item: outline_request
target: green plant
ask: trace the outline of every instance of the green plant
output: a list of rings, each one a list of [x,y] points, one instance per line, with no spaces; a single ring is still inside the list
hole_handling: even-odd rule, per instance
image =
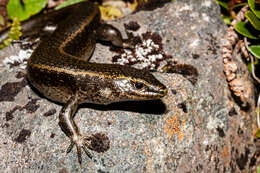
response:
[[[67,6],[71,5],[75,3],[78,3],[86,0],[68,0],[66,1],[65,2],[61,4],[56,7],[55,6],[55,10],[58,10]]]
[[[241,21],[236,23],[234,27],[236,31],[245,37],[244,39],[245,45],[247,49],[253,56],[249,55],[249,56],[251,60],[249,64],[248,64],[250,68],[249,69],[251,72],[253,77],[258,84],[259,86],[260,82],[260,79],[256,76],[254,68],[259,68],[260,50],[259,39],[260,41],[260,19],[259,0],[258,1],[254,0],[248,0],[248,4],[250,9],[245,13],[246,21]],[[260,119],[259,115],[260,99],[260,94],[258,97],[257,107],[256,111],[257,117],[258,130],[255,135],[258,139],[260,136]],[[253,43],[253,45],[249,46],[248,46],[246,37],[252,40],[251,43]],[[258,171],[259,173],[259,168]]]
[[[215,0],[222,8],[223,9],[222,12],[222,17],[224,21],[227,25],[230,25],[232,20],[235,18],[236,13],[235,11],[239,8],[248,4],[245,2],[244,1],[246,0]]]
[[[17,0],[9,0],[7,7],[7,9],[8,15],[10,19],[14,19],[16,17],[21,21],[25,20],[38,13],[45,7],[48,1],[49,0],[23,0],[25,1]]]
[[[0,49],[1,49],[9,45],[10,45],[13,40],[19,40],[22,34],[21,32],[22,28],[19,20],[16,16],[13,20],[13,23],[11,25],[10,32],[9,30],[8,38],[4,40],[3,41],[0,45]]]
[[[260,40],[260,15],[259,4],[254,0],[248,0],[248,4],[250,8],[251,9],[246,12],[245,16],[247,19],[247,21],[243,22],[237,22],[235,26],[235,30],[242,35],[250,39],[259,40]],[[256,58],[260,59],[260,45],[253,45],[248,47],[251,54],[252,53]]]
[[[259,70],[260,48],[259,42],[260,36],[260,0],[248,0],[247,2],[243,2],[246,0],[215,0],[224,10],[223,17],[225,22],[231,26],[228,29],[225,37],[228,42],[223,45],[223,57],[224,71],[231,90],[243,103],[247,103],[247,95],[243,94],[247,92],[246,85],[247,85],[241,77],[237,72],[236,68],[230,69],[230,65],[234,65],[235,68],[236,66],[233,59],[237,57],[233,55],[233,50],[235,49],[234,53],[238,53],[238,50],[240,50],[243,56],[246,58],[248,67],[251,73],[256,85],[260,86],[260,80],[255,71]],[[258,138],[260,138],[260,119],[259,115],[260,101],[260,94],[258,98],[256,111],[257,119],[258,130],[255,135]],[[230,18],[229,22],[225,21],[225,18]],[[238,37],[238,32],[243,37]],[[240,7],[236,9],[236,7]]]

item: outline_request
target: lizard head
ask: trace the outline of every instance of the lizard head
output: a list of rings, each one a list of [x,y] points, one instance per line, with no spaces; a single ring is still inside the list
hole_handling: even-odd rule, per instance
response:
[[[167,88],[153,76],[150,72],[142,70],[140,70],[132,68],[126,68],[121,68],[121,73],[124,75],[119,76],[114,80],[114,84],[117,89],[119,92],[119,98],[121,95],[122,99],[129,100],[149,100],[158,99],[166,95],[167,93]]]
[[[78,81],[76,86],[80,86],[80,89],[75,89],[80,91],[80,103],[87,102],[99,104],[109,104],[115,102],[125,101],[148,100],[160,99],[167,94],[167,88],[159,81],[148,71],[136,69],[131,67],[118,65],[114,64],[93,64],[90,66],[88,66],[88,71],[85,76],[81,75]],[[98,69],[98,72],[94,71]]]

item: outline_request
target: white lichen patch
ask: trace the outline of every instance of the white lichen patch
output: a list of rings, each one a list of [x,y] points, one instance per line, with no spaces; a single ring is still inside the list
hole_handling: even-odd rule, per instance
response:
[[[147,144],[145,145],[149,146],[152,152],[153,157],[153,161],[155,161],[157,163],[161,163],[161,165],[165,165],[163,163],[165,162],[165,158],[167,154],[166,155],[166,150],[165,145],[161,142],[162,140],[162,138],[158,137],[157,138],[153,138],[145,143]]]
[[[211,21],[210,20],[209,16],[205,13],[202,13],[202,19],[207,22]]]
[[[191,14],[190,12],[190,17],[197,18],[199,17],[199,13],[197,12],[192,12]]]
[[[189,47],[193,48],[199,46],[200,44],[200,40],[198,39],[194,40],[193,40],[189,46]]]
[[[10,68],[13,66],[19,66],[19,68],[24,69],[26,68],[27,61],[31,55],[32,54],[32,50],[30,49],[26,50],[20,50],[18,54],[19,55],[14,55],[7,57],[3,60],[2,65],[7,67]]]
[[[204,7],[210,7],[212,3],[210,0],[205,0],[207,1],[204,1],[201,5]]]
[[[179,11],[187,11],[187,10],[191,11],[192,10],[191,6],[190,6],[186,4],[184,6],[179,9]]]
[[[114,61],[114,62],[119,64],[122,65],[132,65],[136,67],[136,68],[153,70],[157,70],[163,60],[164,60],[170,57],[164,53],[162,49],[162,46],[161,39],[158,38],[156,34],[148,33],[147,33],[143,35],[142,42],[135,45],[134,49],[130,50],[124,49],[118,57],[117,55]]]
[[[224,127],[224,126],[223,122],[219,119],[215,117],[210,116],[207,123],[206,127],[210,130],[216,129],[216,128],[220,127]]]

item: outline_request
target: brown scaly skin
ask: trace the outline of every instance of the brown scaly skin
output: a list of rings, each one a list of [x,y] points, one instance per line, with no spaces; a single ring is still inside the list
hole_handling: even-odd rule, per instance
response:
[[[81,136],[78,128],[73,119],[78,105],[82,103],[107,104],[114,102],[133,100],[145,100],[158,99],[166,95],[167,91],[166,87],[157,80],[152,74],[147,71],[139,70],[134,68],[112,64],[100,64],[87,62],[89,59],[95,47],[96,40],[110,41],[113,45],[121,47],[131,47],[126,40],[123,40],[119,31],[111,25],[100,23],[100,12],[97,6],[89,2],[82,2],[53,13],[51,17],[63,18],[58,24],[56,30],[52,33],[50,37],[44,39],[34,51],[28,61],[27,70],[27,77],[31,84],[45,96],[50,99],[64,104],[59,116],[59,125],[63,131],[71,139],[71,144],[68,150],[69,152],[75,144],[76,145],[79,163],[81,164],[81,148],[91,157],[90,153],[85,149],[90,145],[87,141],[88,136]]]

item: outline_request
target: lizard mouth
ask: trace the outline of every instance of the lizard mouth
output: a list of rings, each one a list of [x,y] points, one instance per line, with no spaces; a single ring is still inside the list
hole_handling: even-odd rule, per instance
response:
[[[145,93],[147,94],[145,94],[148,99],[158,99],[164,97],[166,94],[167,96],[168,90],[165,86],[163,86],[159,88],[149,88],[149,90]]]
[[[167,96],[168,90],[164,85],[163,87],[161,87],[158,89],[152,92],[156,93],[155,94],[155,96],[157,96],[159,98],[164,97],[166,94]]]

